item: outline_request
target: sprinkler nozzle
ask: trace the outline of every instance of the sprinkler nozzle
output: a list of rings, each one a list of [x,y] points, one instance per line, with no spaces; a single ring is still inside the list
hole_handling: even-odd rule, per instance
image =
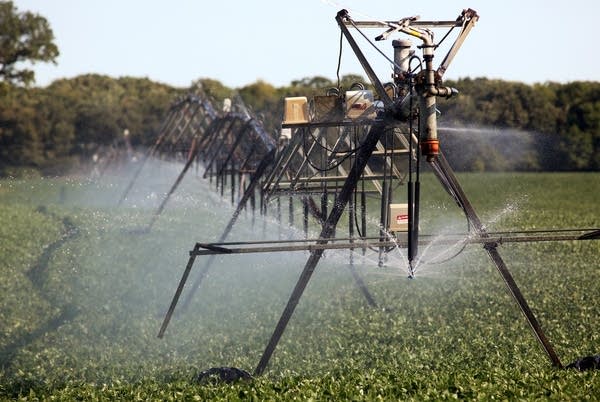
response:
[[[411,260],[409,263],[409,268],[408,279],[414,279],[414,270],[413,263]]]

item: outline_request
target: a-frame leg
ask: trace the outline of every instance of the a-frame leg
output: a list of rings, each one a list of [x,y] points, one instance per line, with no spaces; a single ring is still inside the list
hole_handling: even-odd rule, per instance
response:
[[[498,243],[491,241],[489,242],[484,242],[484,248],[503,279],[510,293],[522,312],[540,344],[555,367],[562,368],[562,363],[544,333],[533,312],[526,301],[519,288],[499,253],[497,249]],[[444,187],[455,199],[464,211],[468,219],[475,229],[478,236],[484,240],[489,236],[484,226],[470,203],[446,159],[442,153],[430,161],[434,172]]]

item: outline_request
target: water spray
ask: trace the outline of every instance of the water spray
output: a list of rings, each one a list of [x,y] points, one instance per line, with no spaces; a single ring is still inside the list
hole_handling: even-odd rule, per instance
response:
[[[138,179],[147,161],[160,152],[164,145],[169,142],[173,145],[185,138],[183,135],[194,121],[197,117],[206,118],[209,122],[217,116],[211,104],[194,95],[188,95],[188,96],[177,100],[170,107],[167,117],[163,122],[156,140],[148,150],[135,171],[118,201],[119,207],[125,201]]]
[[[215,171],[222,196],[229,168],[232,198],[234,202],[235,172],[241,172],[255,153],[258,157],[270,153],[269,161],[250,172],[250,184],[240,201],[231,220],[217,242],[196,242],[159,333],[163,337],[197,257],[209,256],[186,302],[187,306],[216,256],[250,253],[309,251],[309,257],[253,374],[263,374],[325,250],[349,250],[352,276],[371,308],[378,305],[353,266],[352,252],[357,249],[373,249],[379,252],[379,265],[384,265],[388,251],[407,247],[408,277],[413,279],[421,261],[418,247],[433,244],[479,244],[487,253],[553,366],[563,367],[561,362],[499,253],[499,245],[512,242],[589,240],[600,239],[599,229],[571,230],[559,234],[548,231],[537,233],[510,232],[502,233],[489,232],[482,223],[446,160],[438,137],[436,97],[451,98],[458,90],[443,85],[442,77],[479,17],[474,10],[466,9],[453,21],[421,21],[417,16],[394,21],[354,21],[346,10],[339,11],[335,19],[341,31],[370,80],[375,93],[360,86],[348,89],[338,88],[310,101],[304,96],[285,99],[282,130],[290,130],[278,145],[257,151],[247,139],[248,133],[261,132],[253,128],[254,120],[244,129],[232,123],[226,128],[200,137],[198,156],[206,164],[205,177],[212,177]],[[293,225],[293,196],[299,196],[302,202],[304,232],[308,238],[308,219],[312,214],[320,230],[319,238],[296,240],[260,240],[249,242],[224,241],[241,212],[256,191],[260,194],[260,213],[266,214],[269,207],[275,204],[277,218],[281,220],[281,196],[290,199],[289,225]],[[473,231],[469,236],[439,238],[423,235],[419,231],[420,195],[420,157],[425,158],[442,186],[464,212]],[[384,40],[398,33],[421,40],[421,57],[414,54],[411,40],[393,40],[393,83],[383,84],[378,78],[350,30],[354,29],[374,47],[368,36],[361,31],[366,28],[384,29],[374,40]],[[366,235],[366,196],[379,197],[379,236]],[[434,52],[455,27],[460,31],[438,68],[433,68]],[[246,378],[247,371],[223,366],[202,372],[222,378]],[[392,191],[394,182],[406,186],[407,204],[394,204]],[[349,237],[338,237],[338,226],[343,213],[348,213]],[[433,29],[448,28],[448,32],[438,43],[434,41]],[[360,211],[363,226],[359,227],[356,211]],[[406,221],[406,228],[393,227],[400,222]],[[372,183],[371,189],[365,189],[365,182]],[[359,191],[362,206],[357,207]],[[398,212],[399,205],[407,210]]]

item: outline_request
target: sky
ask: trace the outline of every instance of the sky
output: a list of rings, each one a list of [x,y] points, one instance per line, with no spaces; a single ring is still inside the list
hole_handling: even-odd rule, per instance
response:
[[[118,77],[127,76],[142,77],[179,87],[187,87],[200,78],[213,78],[232,88],[239,88],[261,79],[278,87],[305,77],[322,76],[335,80],[338,60],[340,32],[334,17],[341,8],[347,9],[354,20],[393,20],[418,15],[424,20],[455,20],[464,8],[476,9],[480,18],[446,73],[445,78],[484,77],[529,83],[566,82],[578,80],[600,81],[600,54],[596,40],[599,32],[600,0],[536,0],[440,0],[434,1],[368,0],[100,0],[13,0],[18,10],[38,12],[50,22],[60,53],[55,64],[39,63],[33,65],[38,86],[46,86],[56,79],[74,77],[81,74],[95,73]],[[391,65],[363,39],[360,44],[382,82],[390,81]],[[348,44],[344,42],[340,74],[360,74],[366,76]],[[388,57],[392,57],[391,39],[376,43]],[[446,54],[441,47],[436,53],[436,67]],[[377,29],[369,29],[364,32],[371,39],[382,32]],[[436,40],[440,40],[446,31],[435,30]],[[452,43],[453,35],[443,43]],[[407,38],[400,34],[392,38]]]

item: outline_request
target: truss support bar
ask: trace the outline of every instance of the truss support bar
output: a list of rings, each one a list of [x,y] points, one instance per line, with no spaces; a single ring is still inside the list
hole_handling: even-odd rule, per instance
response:
[[[350,33],[346,25],[351,20],[346,10],[342,10],[337,13],[336,20],[343,34],[350,45],[364,70],[380,98],[386,107],[390,107],[393,103],[390,97],[385,90],[385,89],[368,62],[362,51]]]
[[[341,239],[329,239],[330,243],[324,244],[317,243],[309,244],[288,244],[294,241],[278,241],[261,243],[257,242],[235,243],[238,247],[232,247],[227,243],[198,243],[199,247],[189,252],[198,256],[220,254],[237,254],[260,253],[329,250],[354,249],[365,248],[391,248],[395,247],[404,248],[408,246],[407,240],[369,241],[359,238],[355,240],[343,242],[333,242]],[[462,239],[462,243],[471,244],[484,244],[493,243],[497,245],[512,243],[569,241],[582,240],[594,240],[594,238],[585,238],[579,235],[559,235],[555,236],[519,236],[477,237]],[[454,237],[432,241],[427,239],[419,238],[419,246],[425,246],[433,244],[437,246],[448,246],[461,244],[461,240]]]
[[[462,24],[462,22],[457,20],[449,21],[417,21],[419,20],[410,22],[410,26],[416,26],[425,28],[460,27]],[[399,24],[397,21],[354,21],[354,25],[359,28],[388,28],[391,26]],[[349,23],[345,24],[351,27],[353,25]]]

